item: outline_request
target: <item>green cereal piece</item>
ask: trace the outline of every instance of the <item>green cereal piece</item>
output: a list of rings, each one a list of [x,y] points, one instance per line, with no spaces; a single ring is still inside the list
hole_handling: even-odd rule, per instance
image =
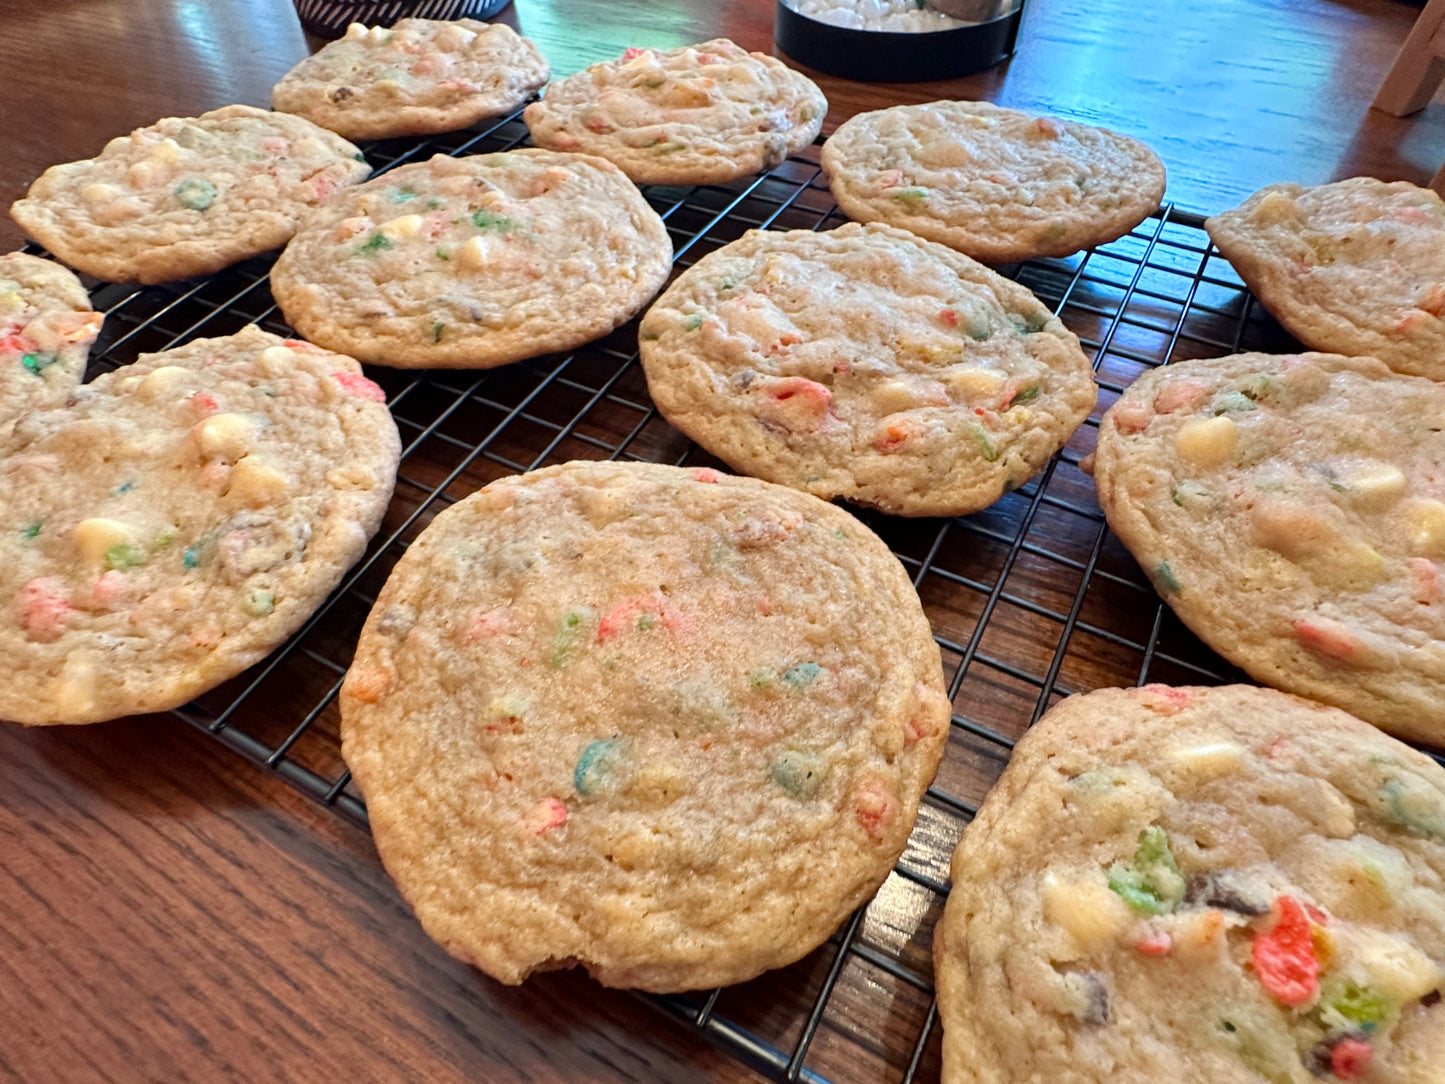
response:
[[[247,591],[242,602],[242,608],[247,614],[258,617],[268,615],[274,611],[274,595],[271,590],[252,588]]]
[[[1211,496],[1210,491],[1202,485],[1196,482],[1186,480],[1176,483],[1171,490],[1171,499],[1176,506],[1187,507],[1197,502],[1207,501]]]
[[[442,338],[445,324],[439,321],[433,323],[432,334],[432,341],[435,343],[440,342]]]
[[[391,202],[402,203],[408,202],[416,198],[416,193],[406,188],[394,188],[391,193]]]
[[[1445,807],[1439,795],[1428,783],[1416,776],[1406,774],[1387,779],[1383,784],[1380,793],[1391,819],[1396,823],[1413,831],[1438,839],[1445,840]]]
[[[801,800],[811,799],[816,795],[827,774],[827,765],[821,756],[812,751],[792,749],[782,753],[772,763],[769,770],[771,777],[789,797]]]
[[[700,327],[703,321],[703,317],[701,313],[697,313],[688,317],[683,323],[683,329],[686,331],[693,331]]]
[[[977,423],[969,423],[969,431],[977,445],[981,456],[985,461],[994,462],[999,458],[999,449],[991,434],[982,426]]]
[[[576,764],[573,777],[574,786],[580,797],[587,798],[598,797],[615,789],[625,757],[620,738],[611,738],[591,742],[585,747]]]
[[[676,153],[687,149],[687,144],[679,142],[672,142],[663,144],[652,149],[651,153],[656,156]]]
[[[928,188],[914,186],[901,188],[890,193],[891,198],[907,203],[916,203],[925,199],[928,195]]]
[[[555,670],[564,667],[578,648],[584,644],[588,634],[588,628],[594,616],[593,611],[586,607],[571,608],[565,612],[553,637],[550,664]]]
[[[1216,395],[1211,404],[1211,410],[1214,415],[1251,411],[1258,409],[1254,399],[1240,391],[1226,391]]]
[[[1037,384],[1033,384],[1019,391],[1014,397],[1010,405],[1027,402],[1031,402],[1037,399],[1041,393],[1041,385]]]
[[[373,233],[368,240],[359,246],[356,251],[369,255],[373,255],[381,251],[392,248],[393,244],[385,235],[378,231]]]
[[[1036,314],[1030,315],[1012,313],[1008,314],[1017,331],[1026,334],[1033,334],[1042,332],[1049,322],[1050,316],[1046,311],[1042,316]]]
[[[1162,828],[1152,825],[1141,832],[1132,866],[1115,865],[1108,871],[1108,886],[1134,910],[1142,914],[1159,915],[1172,911],[1184,897],[1186,886],[1170,848],[1167,835]]]
[[[1344,1030],[1357,1028],[1368,1033],[1395,1016],[1399,1009],[1398,1003],[1387,995],[1340,975],[1335,975],[1325,982],[1315,1013],[1326,1029],[1337,1028]]]
[[[1170,595],[1176,594],[1180,591],[1181,586],[1171,567],[1167,561],[1161,560],[1152,569],[1151,578],[1159,589],[1161,594]]]
[[[26,540],[32,540],[40,534],[42,527],[41,521],[36,521],[27,525],[21,529],[21,535]]]
[[[149,557],[147,550],[138,544],[130,543],[121,543],[106,549],[104,558],[107,568],[119,571],[125,571],[145,564]]]
[[[47,369],[58,362],[58,353],[42,351],[26,353],[20,358],[21,365],[32,374],[39,376]]]
[[[439,247],[435,251],[435,255],[439,260],[448,261],[450,260],[450,253],[444,248]]]
[[[657,623],[657,619],[656,615],[649,613],[643,613],[638,616],[636,624],[636,628],[643,631],[650,630],[655,627]]]
[[[205,211],[215,200],[217,193],[213,184],[202,178],[187,178],[174,187],[173,196],[184,207],[198,211]]]
[[[969,337],[976,341],[987,341],[993,335],[993,329],[989,322],[981,314],[972,314],[965,329]]]
[[[503,234],[510,233],[516,229],[516,222],[510,217],[496,215],[484,209],[479,209],[471,214],[470,218],[473,224],[480,229],[494,229]]]
[[[359,151],[352,156],[354,160],[365,163],[366,159],[364,154]]]
[[[785,671],[782,676],[783,682],[793,688],[804,688],[809,686],[816,680],[822,668],[816,662],[806,662],[794,665]]]

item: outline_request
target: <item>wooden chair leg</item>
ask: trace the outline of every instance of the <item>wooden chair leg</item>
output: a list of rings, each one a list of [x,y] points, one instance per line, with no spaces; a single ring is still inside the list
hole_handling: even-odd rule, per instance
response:
[[[1397,116],[1405,116],[1420,110],[1428,103],[1445,76],[1445,60],[1439,55],[1445,44],[1436,40],[1445,24],[1445,0],[1429,0],[1419,15],[1398,56],[1372,103],[1373,107]]]

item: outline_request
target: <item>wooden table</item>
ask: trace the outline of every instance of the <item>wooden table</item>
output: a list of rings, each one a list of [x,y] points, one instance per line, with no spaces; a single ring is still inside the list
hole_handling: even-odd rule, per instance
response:
[[[508,990],[449,958],[422,935],[379,866],[368,836],[174,719],[150,718],[94,727],[28,731],[0,725],[0,1078],[22,1081],[409,1080],[758,1080],[756,1075],[633,996],[601,990],[577,974],[548,975]],[[1445,109],[1403,121],[1366,110],[1416,11],[1388,0],[1221,0],[1182,24],[1167,6],[1108,0],[1031,0],[1015,61],[994,71],[951,83],[869,86],[818,75],[832,104],[829,129],[861,109],[948,96],[984,98],[1115,127],[1149,141],[1167,161],[1170,198],[1187,210],[1216,211],[1274,180],[1316,182],[1362,172],[1425,183],[1445,154]],[[265,105],[269,86],[309,48],[287,0],[2,0],[0,25],[11,52],[6,91],[8,151],[0,165],[0,198],[9,203],[46,164],[95,153],[106,139],[170,113],[192,114],[235,101]],[[665,47],[725,34],[752,48],[771,50],[771,5],[763,0],[721,4],[708,0],[519,0],[503,17],[536,40],[560,75],[633,45]]]

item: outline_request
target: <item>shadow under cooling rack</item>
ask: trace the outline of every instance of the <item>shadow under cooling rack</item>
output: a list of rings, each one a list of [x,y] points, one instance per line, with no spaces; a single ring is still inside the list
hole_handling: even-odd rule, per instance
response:
[[[1211,249],[1199,218],[1164,208],[1119,241],[1066,259],[1029,261],[1002,270],[1035,292],[1081,338],[1101,385],[1098,410],[1040,475],[984,512],[948,520],[907,520],[857,512],[887,542],[913,578],[943,654],[954,711],[948,751],[904,856],[879,893],[821,948],[791,967],[725,990],[650,999],[775,1079],[841,1083],[936,1079],[939,1043],[932,989],[931,938],[947,889],[949,857],[966,823],[1006,762],[1013,743],[1052,703],[1073,692],[1142,682],[1215,683],[1240,677],[1182,628],[1105,526],[1090,480],[1077,465],[1094,447],[1098,417],[1139,373],[1168,361],[1255,349],[1284,351],[1296,345],[1254,303],[1231,268]],[[495,478],[574,458],[616,458],[705,465],[713,462],[663,421],[651,405],[637,358],[635,323],[568,355],[545,357],[482,373],[368,370],[384,387],[405,445],[395,497],[364,559],[300,631],[261,664],[175,713],[359,825],[366,812],[340,757],[336,696],[364,618],[397,558],[438,511]],[[269,257],[251,260],[204,280],[152,288],[101,286],[93,299],[108,315],[94,361],[103,370],[195,337],[233,333],[249,322],[289,335],[268,291]],[[826,229],[843,222],[822,179],[815,146],[764,176],[718,186],[643,189],[670,230],[679,269],[753,228]],[[435,154],[509,150],[527,134],[515,114],[489,127],[432,139],[368,145],[367,156],[379,170]]]

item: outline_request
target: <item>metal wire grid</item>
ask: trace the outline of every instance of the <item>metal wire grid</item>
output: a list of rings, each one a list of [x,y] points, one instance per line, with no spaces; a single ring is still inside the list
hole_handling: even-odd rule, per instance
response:
[[[1109,532],[1078,462],[1093,446],[1098,422],[1092,418],[1039,476],[982,513],[948,520],[897,520],[862,511],[911,573],[942,650],[955,709],[949,750],[905,855],[876,898],[853,915],[829,943],[793,967],[727,990],[652,999],[774,1079],[835,1084],[936,1076],[938,1033],[929,956],[932,928],[942,908],[952,848],[1021,733],[1058,698],[1094,687],[1150,681],[1215,683],[1239,676],[1184,630]],[[339,756],[335,699],[361,623],[394,561],[436,512],[494,478],[573,458],[621,458],[691,464],[710,460],[662,421],[649,401],[636,357],[635,325],[564,357],[541,358],[486,373],[373,373],[386,389],[404,444],[396,496],[367,555],[301,630],[263,664],[174,713],[364,827],[366,811]],[[1287,349],[1293,342],[1255,305],[1230,267],[1211,249],[1199,218],[1164,207],[1124,239],[1069,259],[1031,261],[1005,270],[1058,312],[1091,353],[1101,391],[1098,416],[1140,371],[1169,361],[1253,349]],[[108,316],[94,359],[104,369],[202,335],[228,334],[251,322],[288,334],[267,289],[267,258],[249,261],[205,280],[165,287],[100,287],[93,300]],[[826,189],[813,148],[764,176],[721,186],[643,190],[670,228],[679,268],[752,228],[828,228],[843,221]],[[367,156],[381,171],[435,153],[459,154],[511,149],[526,138],[516,114],[486,128],[422,141],[371,144]]]

